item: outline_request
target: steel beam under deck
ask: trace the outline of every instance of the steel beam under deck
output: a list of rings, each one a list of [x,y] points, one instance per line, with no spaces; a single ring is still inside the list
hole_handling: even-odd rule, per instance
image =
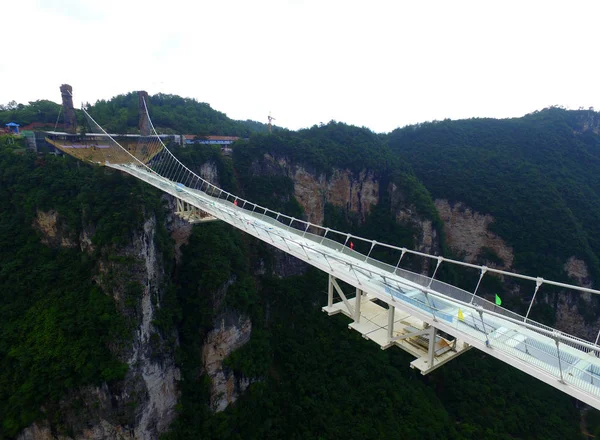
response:
[[[328,290],[336,290],[342,300],[337,302],[331,301],[331,305],[326,306],[321,309],[330,316],[341,313],[354,320],[347,327],[359,332],[366,339],[377,343],[383,350],[393,346],[397,346],[417,358],[410,366],[419,370],[423,375],[427,374],[460,355],[472,347],[468,344],[456,339],[450,340],[436,334],[437,328],[409,314],[395,315],[396,307],[389,304],[385,307],[377,303],[376,298],[365,294],[357,287],[355,297],[347,298],[334,277],[329,275]]]

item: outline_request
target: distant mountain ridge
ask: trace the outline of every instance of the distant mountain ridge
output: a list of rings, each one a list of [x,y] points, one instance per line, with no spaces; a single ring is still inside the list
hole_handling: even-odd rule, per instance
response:
[[[215,110],[208,104],[192,99],[169,94],[157,94],[150,97],[148,105],[155,126],[163,132],[183,134],[208,135],[226,135],[247,137],[252,133],[265,133],[269,131],[267,124],[252,120],[240,121],[229,118],[225,113]],[[87,107],[91,115],[110,132],[119,133],[128,133],[137,132],[138,116],[138,99],[137,92],[130,92],[113,97],[108,100],[99,100],[94,104]],[[0,126],[12,121],[19,123],[23,126],[36,122],[40,123],[53,124],[62,122],[61,106],[51,101],[45,100],[39,100],[24,104],[11,103],[0,107]],[[85,126],[85,120],[81,112],[77,111],[79,124]]]
[[[508,242],[515,250],[514,267],[540,276],[557,278],[564,270],[565,262],[572,256],[586,261],[595,281],[600,278],[600,229],[598,222],[600,215],[600,114],[591,110],[570,111],[558,108],[549,108],[518,118],[498,120],[494,119],[476,119],[432,122],[397,129],[391,133],[389,143],[391,149],[409,163],[435,199],[446,199],[452,202],[462,202],[476,211],[494,216],[496,221],[491,225],[492,230]]]

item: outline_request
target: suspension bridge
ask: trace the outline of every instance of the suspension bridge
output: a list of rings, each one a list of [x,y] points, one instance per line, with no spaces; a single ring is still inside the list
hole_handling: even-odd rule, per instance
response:
[[[255,204],[218,187],[193,172],[176,158],[152,124],[145,100],[143,106],[151,132],[123,146],[100,126],[84,108],[93,133],[84,137],[63,138],[56,136],[47,140],[64,152],[84,161],[109,167],[129,174],[175,197],[180,215],[199,220],[219,219],[329,274],[327,305],[322,308],[328,315],[343,314],[352,320],[348,326],[384,349],[395,346],[403,349],[417,358],[409,365],[427,374],[470,349],[478,349],[600,410],[600,348],[597,337],[593,343],[531,320],[529,314],[540,286],[545,285],[595,294],[600,291],[457,261],[367,239],[297,219]],[[525,317],[476,295],[485,274],[519,278],[535,284],[533,296]],[[479,272],[479,279],[473,293],[434,279],[441,264],[450,264],[468,267]],[[408,254],[429,260],[436,266],[431,277],[410,271],[402,267]],[[373,258],[380,250],[395,256],[394,264]],[[340,280],[354,288],[351,295],[340,286]],[[363,253],[354,249],[354,243],[362,244]]]

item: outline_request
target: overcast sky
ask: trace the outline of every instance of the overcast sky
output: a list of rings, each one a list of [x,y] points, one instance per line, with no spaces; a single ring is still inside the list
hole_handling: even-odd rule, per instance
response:
[[[22,0],[2,9],[3,54],[0,58],[0,104],[46,99],[60,102],[59,84],[72,84],[75,105],[142,89],[152,94],[161,92],[194,98],[235,119],[250,119],[266,122],[270,111],[280,126],[296,129],[334,120],[371,128],[377,132],[387,132],[406,124],[451,118],[519,116],[552,105],[600,109],[599,40],[600,0],[533,1],[529,0],[409,1],[197,0],[140,1],[136,0]]]

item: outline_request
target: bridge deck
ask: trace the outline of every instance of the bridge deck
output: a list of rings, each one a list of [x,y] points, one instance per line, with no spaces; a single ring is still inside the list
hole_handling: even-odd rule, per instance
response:
[[[201,191],[183,187],[140,167],[129,165],[108,164],[114,168],[124,171],[207,212],[212,215],[362,290],[372,298],[377,298],[405,314],[439,329],[595,407],[600,409],[600,360],[585,349],[585,341],[578,342],[576,338],[566,339],[564,335],[558,333],[555,340],[545,327],[535,331],[530,325],[516,323],[514,319],[502,316],[465,302],[458,294],[456,298],[448,296],[449,290],[439,293],[436,286],[443,288],[442,283],[433,283],[431,291],[417,282],[419,275],[404,271],[397,271],[384,264],[367,258],[323,237],[289,227],[268,216],[247,210],[228,201],[211,196]],[[383,327],[375,328],[382,323],[375,309],[365,309],[366,322],[357,324],[356,328],[368,337],[383,345],[387,343],[380,333]],[[459,320],[459,309],[463,315]],[[560,346],[555,342],[560,339]]]

